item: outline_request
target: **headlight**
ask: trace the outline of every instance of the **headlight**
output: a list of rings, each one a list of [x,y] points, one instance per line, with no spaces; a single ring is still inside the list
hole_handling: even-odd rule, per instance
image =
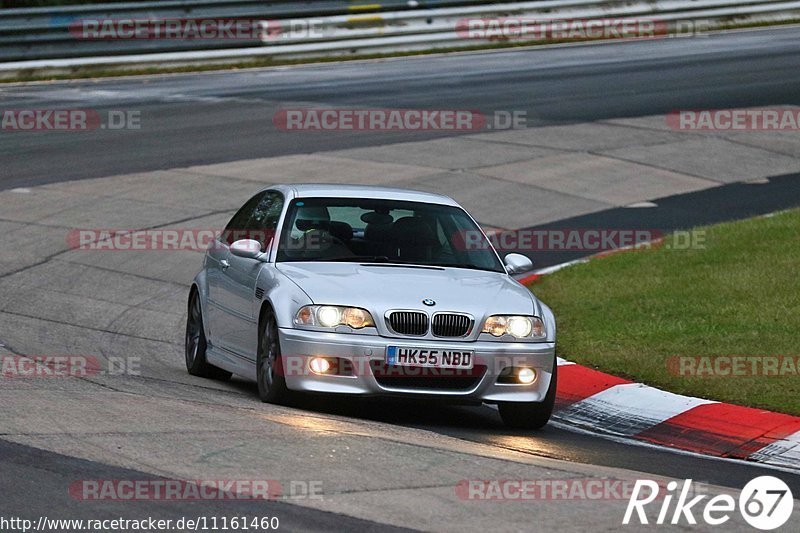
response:
[[[316,315],[317,320],[320,326],[327,327],[335,327],[341,323],[342,314],[339,308],[331,306],[323,306],[318,308]]]
[[[512,316],[507,320],[506,331],[513,336],[519,338],[527,337],[531,334],[533,326],[531,319],[526,317]]]
[[[322,305],[309,305],[301,308],[297,313],[294,320],[295,325],[316,326],[331,328],[341,325],[346,325],[354,329],[360,329],[366,327],[375,325],[373,320],[369,312],[360,308],[338,306]]]
[[[516,338],[546,338],[546,333],[544,324],[540,318],[536,317],[509,315],[496,315],[488,317],[481,332],[490,334],[497,337],[507,334],[511,335]]]

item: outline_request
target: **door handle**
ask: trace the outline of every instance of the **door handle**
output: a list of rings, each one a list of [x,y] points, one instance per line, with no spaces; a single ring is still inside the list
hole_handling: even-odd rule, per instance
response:
[[[230,264],[228,260],[223,259],[220,262],[222,269],[224,270],[230,267]]]

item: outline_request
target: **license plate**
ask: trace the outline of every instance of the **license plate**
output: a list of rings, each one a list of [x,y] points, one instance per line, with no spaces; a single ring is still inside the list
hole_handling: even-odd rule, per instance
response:
[[[386,361],[388,365],[439,368],[468,369],[473,369],[473,351],[469,350],[450,350],[419,348],[399,346],[388,346],[386,352]]]

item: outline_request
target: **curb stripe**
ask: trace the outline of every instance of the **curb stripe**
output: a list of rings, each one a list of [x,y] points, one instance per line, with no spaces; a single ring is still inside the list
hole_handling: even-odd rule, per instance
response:
[[[564,409],[572,404],[586,399],[596,394],[618,385],[631,383],[630,381],[603,373],[577,364],[565,365],[559,364],[559,378],[557,384],[556,404],[558,409]]]
[[[574,404],[559,412],[558,417],[584,427],[588,427],[606,433],[622,436],[635,436],[646,430],[697,406],[709,403],[711,401],[678,395],[637,383],[627,383],[609,388]]]
[[[533,283],[538,280],[541,276],[540,274],[534,273],[521,278],[517,280],[520,283],[524,285],[528,285]]]
[[[800,431],[800,419],[789,415],[728,404],[717,403],[706,405],[702,405],[680,414],[638,435],[637,438],[694,452],[744,459],[765,447]]]

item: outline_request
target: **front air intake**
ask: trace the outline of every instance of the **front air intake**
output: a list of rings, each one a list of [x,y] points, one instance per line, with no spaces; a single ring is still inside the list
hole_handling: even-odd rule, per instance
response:
[[[464,314],[454,313],[436,313],[433,318],[432,327],[433,335],[439,337],[464,337],[468,335],[472,328],[474,321],[470,316]]]
[[[391,328],[394,332],[401,335],[420,336],[427,335],[429,322],[427,314],[419,311],[393,311],[388,314],[388,321]]]

